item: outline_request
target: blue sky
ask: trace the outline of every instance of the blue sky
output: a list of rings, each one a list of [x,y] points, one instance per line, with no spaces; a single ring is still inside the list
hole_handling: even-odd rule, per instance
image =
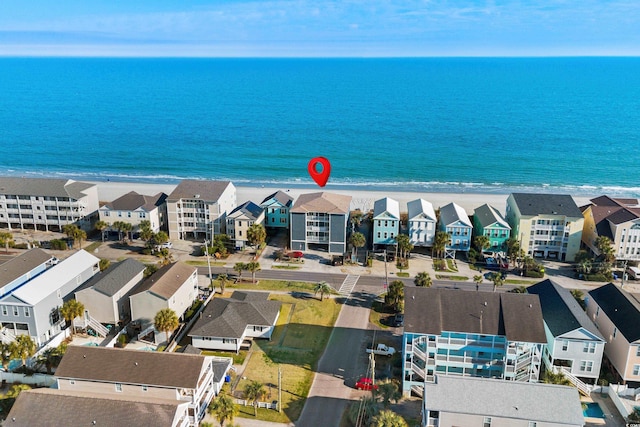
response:
[[[310,57],[473,56],[640,55],[640,0],[522,0],[518,1],[392,0],[335,1],[325,0],[210,1],[176,0],[97,0],[0,0],[0,55],[109,56]]]

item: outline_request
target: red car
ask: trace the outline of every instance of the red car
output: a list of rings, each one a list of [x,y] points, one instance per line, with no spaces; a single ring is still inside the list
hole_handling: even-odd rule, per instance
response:
[[[303,258],[304,255],[303,252],[299,251],[292,251],[294,252],[290,252],[286,255],[289,256],[291,258],[297,258],[295,259],[302,258]]]
[[[359,390],[364,390],[369,391],[378,389],[378,386],[373,384],[372,379],[367,377],[361,377],[356,383],[355,388]]]

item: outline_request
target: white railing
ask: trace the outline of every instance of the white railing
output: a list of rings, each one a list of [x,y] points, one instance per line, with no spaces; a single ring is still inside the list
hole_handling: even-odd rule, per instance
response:
[[[153,324],[152,324],[138,334],[137,339],[137,340],[142,342],[149,343],[149,341],[147,340],[143,340],[143,338],[153,331],[155,331],[155,328]],[[154,344],[156,343],[151,343]]]
[[[258,408],[262,408],[271,409],[277,410],[277,403],[269,402],[257,402],[258,404],[257,403]],[[235,399],[235,402],[244,406],[253,406],[253,402],[243,399]]]
[[[73,326],[76,327],[85,328],[89,327],[95,331],[99,336],[106,337],[108,333],[108,329],[95,319],[86,313],[84,317],[78,318],[73,319]]]
[[[558,367],[554,366],[553,370],[555,374],[556,373],[561,373],[564,377],[568,379],[571,384],[577,388],[580,392],[586,396],[590,396],[591,390],[591,386],[585,383],[578,378],[574,375],[565,367]]]
[[[16,336],[10,331],[5,327],[3,327],[0,331],[0,339],[3,343],[8,344],[12,343],[16,338]]]

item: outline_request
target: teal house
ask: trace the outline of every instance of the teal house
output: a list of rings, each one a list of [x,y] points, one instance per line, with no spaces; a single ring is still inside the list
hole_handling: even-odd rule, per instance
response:
[[[265,210],[265,220],[264,225],[268,228],[289,228],[289,213],[293,203],[293,198],[284,192],[282,191],[278,191],[266,197],[259,206]]]
[[[450,203],[440,208],[440,215],[439,230],[450,234],[450,240],[445,246],[445,257],[456,258],[456,251],[468,252],[470,248],[472,229],[472,224],[464,209],[460,206],[454,203]]]
[[[474,236],[479,236],[484,235],[488,237],[490,242],[490,248],[483,250],[498,252],[507,250],[506,241],[511,237],[511,228],[506,219],[493,207],[485,204],[475,209],[473,217]]]
[[[373,226],[373,243],[375,249],[375,245],[384,245],[395,244],[395,239],[399,233],[400,223],[399,203],[396,200],[386,197],[378,200],[374,203]]]

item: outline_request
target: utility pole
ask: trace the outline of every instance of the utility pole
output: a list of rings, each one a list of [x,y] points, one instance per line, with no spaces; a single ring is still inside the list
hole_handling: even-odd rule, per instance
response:
[[[624,287],[625,283],[625,279],[627,276],[627,271],[626,273],[628,260],[624,260],[622,276],[621,289]]]
[[[387,263],[387,252],[385,248],[384,251],[384,257],[385,275],[385,286],[388,293],[388,288],[389,284],[388,282]]]
[[[373,392],[375,384],[375,356],[373,350],[370,354],[371,373],[372,385],[372,392]]]
[[[279,413],[282,413],[282,396],[281,377],[281,367],[279,363],[278,368],[278,407]]]
[[[215,289],[213,283],[212,273],[211,268],[210,259],[208,250],[209,242],[208,240],[205,240],[205,253],[207,258],[208,268],[208,273],[210,281],[210,287],[215,294]]]

